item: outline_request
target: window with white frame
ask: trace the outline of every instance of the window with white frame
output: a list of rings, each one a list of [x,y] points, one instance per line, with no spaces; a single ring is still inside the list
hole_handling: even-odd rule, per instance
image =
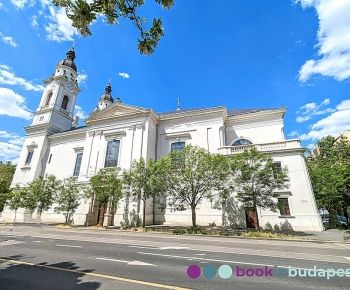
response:
[[[280,213],[281,216],[288,216],[292,215],[290,213],[289,202],[287,197],[280,197],[282,198],[278,198],[278,206]]]
[[[105,160],[105,167],[117,167],[118,163],[118,159],[120,144],[120,140],[114,139],[107,142],[107,146]]]
[[[83,154],[82,152],[78,152],[76,155],[75,167],[74,168],[73,176],[79,176],[81,164]]]
[[[27,155],[25,162],[25,165],[30,165],[30,163],[31,163],[34,151],[35,150],[29,149]]]

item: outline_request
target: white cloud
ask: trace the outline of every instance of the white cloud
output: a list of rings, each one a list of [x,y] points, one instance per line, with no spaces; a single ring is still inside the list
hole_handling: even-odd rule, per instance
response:
[[[350,77],[350,0],[295,0],[296,3],[300,3],[303,8],[311,7],[315,8],[318,16],[319,26],[317,36],[318,42],[315,47],[318,49],[318,57],[315,59],[310,59],[306,61],[299,71],[299,79],[301,82],[305,82],[312,76],[317,74],[334,78],[340,81],[344,80]]]
[[[80,106],[76,105],[75,107],[75,111],[74,115],[78,116],[80,120],[85,119],[87,118],[87,114],[84,111]]]
[[[2,33],[0,31],[0,37],[2,41],[3,42],[8,45],[13,47],[17,47],[19,46],[15,41],[12,36],[6,36]]]
[[[310,126],[310,131],[307,133],[301,135],[300,138],[302,140],[318,140],[325,136],[330,135],[337,137],[346,130],[350,129],[350,99],[344,100],[339,104],[338,104],[333,112],[327,116]]]
[[[20,146],[6,142],[4,142],[0,141],[0,159],[1,159],[5,161],[11,161],[15,164],[18,160],[20,153],[22,149],[22,146]]]
[[[330,99],[325,99],[319,104],[318,104],[314,102],[305,104],[305,105],[300,108],[297,112],[298,115],[296,119],[296,122],[300,123],[311,120],[313,117],[330,113],[334,111],[334,109],[330,108],[323,108],[326,106],[330,104]]]
[[[38,17],[34,15],[35,16],[32,16],[31,26],[35,28],[39,27],[39,24],[37,18],[38,20]]]
[[[15,74],[9,66],[0,64],[0,84],[11,85],[16,85],[20,86],[26,90],[38,91],[42,91],[44,86],[40,85],[34,85],[29,81],[24,79],[24,78],[16,76]]]
[[[78,75],[77,80],[78,84],[80,84],[85,83],[88,77],[88,75],[86,73],[82,72],[78,72]]]
[[[0,88],[0,115],[4,115],[8,116],[21,118],[23,119],[30,120],[32,117],[32,115],[28,108],[26,107],[25,102],[25,98],[22,96],[16,93],[12,90],[7,88]]]
[[[288,136],[293,138],[294,137],[300,136],[298,135],[300,134],[296,131],[293,131],[289,133]]]
[[[72,21],[67,17],[66,12],[64,8],[57,8],[52,5],[48,5],[50,16],[48,17],[50,22],[44,27],[46,31],[48,40],[59,42],[68,41],[74,41],[73,37],[78,34],[76,29],[72,25]]]
[[[1,1],[0,3],[0,10],[5,9],[5,7],[3,3]]]
[[[28,1],[26,0],[11,0],[11,2],[15,7],[19,9],[23,9],[26,5]]]
[[[123,78],[125,79],[129,79],[130,77],[130,75],[128,73],[124,72],[119,72],[118,75]]]

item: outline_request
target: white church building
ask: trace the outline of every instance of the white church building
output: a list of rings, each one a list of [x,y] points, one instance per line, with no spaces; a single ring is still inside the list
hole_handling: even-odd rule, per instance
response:
[[[111,84],[106,85],[104,94],[99,98],[97,108],[85,121],[85,126],[78,127],[73,113],[79,91],[74,50],[68,50],[65,59],[57,64],[54,74],[45,81],[45,88],[31,125],[25,128],[26,136],[11,186],[19,185],[23,186],[40,176],[55,175],[59,180],[75,175],[79,183],[87,183],[101,168],[114,167],[124,170],[130,169],[132,162],[141,158],[156,160],[166,155],[172,150],[179,150],[186,144],[198,145],[212,153],[218,153],[228,156],[242,152],[246,148],[254,147],[258,150],[270,155],[278,168],[287,168],[289,179],[288,187],[279,192],[279,202],[282,206],[278,212],[260,209],[257,214],[260,226],[274,228],[291,228],[298,231],[322,231],[323,227],[316,205],[311,184],[303,154],[305,150],[297,139],[286,139],[284,133],[284,108],[264,109],[229,110],[225,107],[216,107],[186,110],[178,109],[172,112],[158,113],[150,109],[124,104],[119,99],[113,100]],[[157,202],[148,201],[146,213],[146,224],[191,225],[191,210],[173,212],[172,208],[158,206]],[[119,202],[115,215],[107,211],[105,219],[106,224],[122,225],[132,223],[140,203],[125,199]],[[98,207],[93,200],[83,200],[73,216],[74,225],[93,225],[97,224]],[[229,225],[242,228],[255,226],[250,210],[238,206],[233,202],[227,209],[226,217]],[[197,224],[205,226],[211,224],[222,225],[222,210],[215,209],[209,201],[204,201],[199,206],[197,212]],[[64,223],[64,216],[54,212],[54,206],[50,210],[43,212],[39,222],[48,223]],[[18,209],[15,222],[37,222],[37,214],[27,209]],[[1,215],[4,222],[13,222],[15,212],[6,207]]]

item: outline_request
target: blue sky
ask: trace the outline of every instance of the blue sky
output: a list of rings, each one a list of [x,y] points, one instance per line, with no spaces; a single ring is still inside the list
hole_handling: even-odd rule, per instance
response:
[[[90,27],[94,36],[86,38],[80,37],[71,26],[63,11],[52,6],[48,0],[0,0],[0,160],[17,160],[25,134],[24,127],[30,124],[31,112],[35,111],[41,97],[43,81],[51,75],[57,62],[61,60],[74,41],[77,55],[76,61],[81,77],[81,91],[77,101],[77,113],[81,116],[88,115],[94,108],[109,78],[112,79],[113,97],[119,96],[125,103],[151,108],[158,112],[176,110],[177,96],[181,97],[182,108],[208,107],[222,105],[231,108],[253,108],[286,107],[285,131],[288,138],[301,138],[304,146],[310,146],[318,139],[328,134],[337,135],[350,127],[350,0],[226,0],[216,4],[212,1],[176,1],[175,6],[169,11],[162,9],[149,0],[141,12],[147,18],[162,15],[165,28],[165,36],[152,56],[139,55],[137,48],[137,32],[133,25],[122,20],[118,26],[108,26],[101,18]]]

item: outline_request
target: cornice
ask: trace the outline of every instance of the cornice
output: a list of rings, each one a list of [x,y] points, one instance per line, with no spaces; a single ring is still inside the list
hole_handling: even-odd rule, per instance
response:
[[[218,113],[222,113],[222,115],[225,119],[227,116],[227,108],[222,106],[211,108],[206,109],[202,109],[187,111],[180,111],[172,113],[165,115],[160,115],[159,118],[160,121],[165,121],[178,119],[185,118],[200,116],[205,115]]]
[[[227,125],[228,124],[233,124],[231,123],[238,124],[243,123],[249,121],[247,122],[255,121],[264,120],[264,118],[274,117],[278,117],[282,119],[283,119],[286,109],[285,108],[281,108],[279,109],[267,110],[256,112],[247,113],[233,116],[228,116],[226,120]]]

